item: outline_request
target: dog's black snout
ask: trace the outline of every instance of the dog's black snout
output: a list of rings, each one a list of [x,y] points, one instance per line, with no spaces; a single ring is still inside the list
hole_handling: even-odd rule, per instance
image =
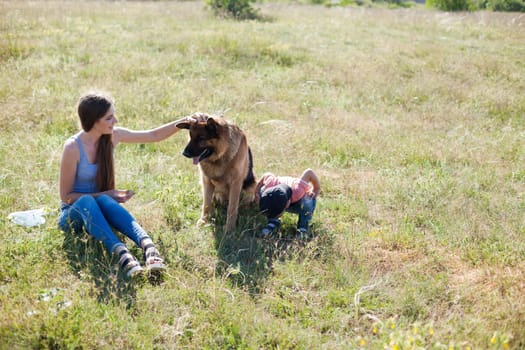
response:
[[[182,153],[183,156],[190,158],[192,158],[192,156],[188,150],[186,148]]]

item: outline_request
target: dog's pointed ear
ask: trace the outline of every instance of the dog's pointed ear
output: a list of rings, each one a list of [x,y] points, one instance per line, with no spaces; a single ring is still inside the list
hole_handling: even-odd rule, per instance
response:
[[[209,117],[207,120],[206,124],[206,128],[210,135],[216,136],[215,135],[217,134],[217,129],[219,125],[212,117]]]
[[[213,117],[208,117],[207,120],[207,126],[216,126],[217,124],[217,123]]]
[[[180,129],[189,129],[190,127],[190,123],[188,122],[183,122],[176,124],[176,127]]]

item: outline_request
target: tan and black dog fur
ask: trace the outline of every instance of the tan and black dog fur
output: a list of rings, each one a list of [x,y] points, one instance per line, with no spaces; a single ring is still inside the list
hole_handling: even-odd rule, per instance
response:
[[[251,151],[248,145],[246,136],[242,130],[222,117],[205,115],[205,121],[198,121],[194,123],[184,122],[176,125],[180,128],[189,129],[190,140],[183,152],[184,157],[192,158],[194,164],[199,164],[203,194],[202,212],[198,224],[207,223],[212,206],[213,199],[222,204],[227,202],[227,215],[224,230],[228,232],[235,229],[242,189],[246,192],[246,198],[249,202],[254,200],[256,183],[253,171],[253,163]]]

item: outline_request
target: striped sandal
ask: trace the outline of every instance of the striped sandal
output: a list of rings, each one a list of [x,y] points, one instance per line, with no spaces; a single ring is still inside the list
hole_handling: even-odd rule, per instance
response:
[[[145,266],[147,271],[158,271],[165,270],[166,266],[158,250],[152,242],[147,242],[143,248],[144,252],[144,256]]]
[[[136,258],[131,254],[127,248],[123,247],[119,247],[116,252],[119,258],[119,264],[121,271],[125,274],[127,278],[130,278],[141,274],[144,270]]]

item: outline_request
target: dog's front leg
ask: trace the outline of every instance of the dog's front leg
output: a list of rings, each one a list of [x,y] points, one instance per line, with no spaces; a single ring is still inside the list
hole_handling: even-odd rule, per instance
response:
[[[235,229],[238,212],[241,191],[242,189],[242,180],[240,181],[236,181],[232,183],[229,191],[228,202],[226,223],[224,227],[224,231],[229,232],[233,231]]]
[[[214,190],[215,188],[210,179],[203,176],[202,178],[203,198],[203,202],[201,212],[201,216],[198,221],[196,225],[201,225],[207,222],[212,208],[212,202]]]

